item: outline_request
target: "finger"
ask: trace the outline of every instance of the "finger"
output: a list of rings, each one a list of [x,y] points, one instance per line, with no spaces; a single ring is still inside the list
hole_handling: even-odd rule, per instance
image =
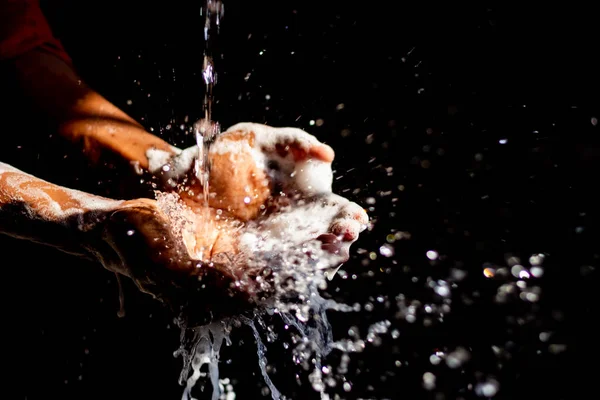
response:
[[[339,254],[342,247],[342,243],[335,234],[328,233],[326,234],[322,234],[316,238],[321,242],[321,249],[330,253],[335,254]]]
[[[309,150],[308,157],[329,163],[333,161],[335,154],[334,150],[330,146],[323,144],[316,146],[312,146]]]
[[[368,223],[368,216],[365,210],[357,204],[352,202],[347,204],[341,209],[339,214],[338,214],[337,218],[342,219],[351,219],[357,221],[362,227],[361,232],[365,228]]]
[[[353,219],[337,219],[331,224],[330,228],[330,232],[340,237],[344,241],[355,241],[363,228],[361,224],[357,221]]]
[[[322,234],[316,238],[324,244],[333,244],[337,242],[339,242],[339,240],[337,236],[331,233],[324,233],[326,234]]]
[[[281,158],[284,158],[291,154],[295,162],[305,161],[309,159],[313,159],[329,163],[333,161],[335,154],[333,149],[329,146],[321,143],[313,144],[309,144],[305,142],[297,141],[287,141],[276,144],[274,150]],[[263,150],[267,152],[272,152],[272,149],[266,146]]]

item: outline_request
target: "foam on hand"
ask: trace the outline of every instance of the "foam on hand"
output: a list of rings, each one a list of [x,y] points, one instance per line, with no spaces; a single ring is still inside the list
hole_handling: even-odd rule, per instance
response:
[[[322,193],[330,193],[332,189],[333,175],[331,168],[331,164],[321,161],[310,159],[303,162],[297,163],[294,171],[295,175],[294,177],[297,188],[302,192],[310,195]]]
[[[237,133],[244,135],[253,135],[252,141],[235,142],[239,146],[247,146],[258,168],[264,170],[269,170],[269,164],[276,164],[280,170],[271,173],[271,177],[285,186],[295,188],[305,195],[312,195],[324,193],[331,193],[333,177],[330,163],[312,158],[296,162],[291,152],[283,156],[276,151],[278,145],[291,144],[300,150],[309,153],[311,148],[323,146],[316,137],[298,128],[280,128],[254,123],[239,123],[229,128],[224,134]],[[215,143],[214,151],[219,153],[230,152],[234,151],[232,142],[223,141]],[[244,151],[241,147],[238,151]]]

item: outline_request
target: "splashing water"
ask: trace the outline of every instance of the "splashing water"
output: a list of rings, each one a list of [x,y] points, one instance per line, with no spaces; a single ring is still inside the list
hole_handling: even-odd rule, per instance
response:
[[[315,240],[306,242],[299,246],[296,241],[283,239],[275,234],[271,226],[264,226],[265,222],[253,221],[245,225],[242,241],[249,243],[244,262],[248,271],[268,271],[269,281],[260,276],[252,278],[261,289],[272,290],[268,298],[259,299],[253,311],[198,327],[187,326],[184,318],[180,319],[181,337],[181,346],[174,354],[184,360],[179,382],[185,386],[182,400],[191,400],[193,388],[201,378],[208,377],[213,389],[212,399],[224,398],[219,383],[219,353],[224,341],[230,345],[229,334],[233,326],[245,325],[252,331],[257,347],[258,366],[273,400],[284,398],[271,379],[267,369],[267,348],[261,337],[261,333],[266,335],[269,342],[275,341],[275,335],[266,320],[276,316],[285,324],[294,344],[291,352],[293,363],[309,373],[308,378],[313,388],[324,399],[329,398],[325,391],[327,386],[323,380],[323,360],[334,348],[344,353],[357,351],[360,346],[334,342],[331,327],[327,317],[327,311],[352,312],[354,308],[322,297],[320,291],[327,288],[326,267],[336,264],[337,256],[321,249],[321,243]],[[184,205],[178,201],[176,194],[156,194],[162,209],[172,218],[179,218],[181,223],[173,223],[179,229],[196,229],[186,224]],[[294,212],[311,212],[301,207],[295,205]],[[201,367],[208,366],[208,373],[202,372]]]
[[[181,348],[174,353],[175,356],[181,356],[184,360],[184,365],[179,379],[179,383],[186,386],[182,397],[183,400],[192,399],[191,395],[191,391],[200,377],[207,375],[201,372],[201,368],[206,364],[208,367],[208,372],[213,389],[212,400],[218,400],[220,396],[219,383],[219,371],[218,366],[220,349],[224,341],[229,345],[231,344],[229,337],[230,326],[227,320],[224,320],[199,327],[182,329],[181,336]]]
[[[220,132],[220,127],[218,123],[206,118],[199,121],[195,124],[194,129],[198,150],[195,166],[195,174],[199,181],[203,189],[203,198],[204,206],[208,207],[209,193],[210,165],[209,154],[210,148]]]

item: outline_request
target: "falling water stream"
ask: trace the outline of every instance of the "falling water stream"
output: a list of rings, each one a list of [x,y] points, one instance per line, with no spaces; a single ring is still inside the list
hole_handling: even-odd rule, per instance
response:
[[[214,65],[215,44],[219,31],[224,12],[223,2],[219,0],[205,0],[199,14],[204,18],[203,37],[205,45],[204,52],[202,70],[202,75],[205,86],[203,105],[203,118],[196,123],[193,128],[198,149],[198,153],[195,168],[196,175],[203,189],[203,200],[206,207],[208,205],[209,189],[210,163],[208,156],[210,147],[220,132],[220,126],[218,122],[212,120],[212,109],[214,101],[213,88],[217,81],[217,76]]]

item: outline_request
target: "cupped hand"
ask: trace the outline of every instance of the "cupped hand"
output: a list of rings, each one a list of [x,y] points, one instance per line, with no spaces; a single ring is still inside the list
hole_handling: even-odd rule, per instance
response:
[[[204,234],[196,237],[195,242],[187,241],[189,250],[201,260],[243,265],[260,246],[264,247],[267,240],[276,240],[297,245],[314,240],[321,240],[323,249],[329,252],[327,268],[335,268],[348,259],[350,246],[368,223],[367,215],[359,205],[331,193],[333,150],[306,132],[293,128],[275,128],[260,124],[242,123],[233,126],[216,138],[208,156],[212,165],[210,174],[208,208],[205,207],[200,181],[193,174],[193,160],[198,151],[196,147],[182,151],[159,168],[172,182],[180,182],[176,189],[183,201],[193,211],[187,219],[195,220],[188,231],[187,237],[194,237],[194,233],[203,230]]]
[[[239,280],[230,266],[204,262],[194,258],[190,253],[180,232],[156,201],[148,199],[138,199],[121,203],[118,207],[105,211],[94,241],[92,251],[103,265],[108,269],[131,278],[139,289],[168,305],[176,314],[185,314],[187,320],[191,318],[197,322],[205,322],[219,314],[228,315],[249,306],[251,302],[251,288],[241,288],[235,283]]]
[[[131,278],[140,290],[163,302],[190,324],[201,324],[218,317],[237,314],[270,297],[277,288],[273,287],[273,265],[255,259],[264,256],[264,251],[278,251],[284,247],[295,246],[316,239],[322,241],[322,246],[331,256],[323,267],[335,266],[347,258],[347,250],[366,222],[364,212],[354,204],[338,196],[333,195],[294,204],[268,214],[259,220],[243,224],[230,222],[218,225],[218,217],[197,229],[199,223],[205,223],[205,215],[193,212],[174,197],[161,198],[157,201],[145,199],[127,201],[106,212],[100,230],[99,240],[95,243],[93,252],[106,268]],[[207,244],[211,246],[211,253],[207,260],[200,259]],[[207,237],[213,238],[211,243],[206,241]]]
[[[331,192],[332,175],[331,166],[334,156],[333,149],[302,130],[294,128],[275,128],[265,125],[250,123],[241,123],[235,125],[216,137],[209,153],[210,170],[209,191],[209,205],[214,208],[222,209],[239,220],[245,221],[256,218],[265,208],[268,201],[282,196],[313,195],[318,193]],[[198,154],[198,146],[193,146],[184,150],[174,149],[175,154],[157,150],[151,150],[148,155],[151,172],[162,182],[161,191],[176,191],[190,206],[205,205],[202,182],[196,175],[195,159]],[[320,175],[318,180],[310,179],[315,173]]]

